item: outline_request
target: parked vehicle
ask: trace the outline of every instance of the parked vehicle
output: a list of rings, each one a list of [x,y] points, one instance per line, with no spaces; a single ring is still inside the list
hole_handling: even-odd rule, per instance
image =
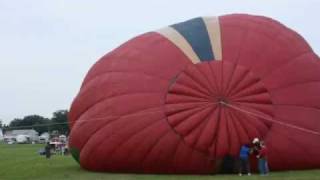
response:
[[[17,135],[16,138],[16,142],[20,144],[26,143],[30,143],[30,137],[26,135]]]
[[[50,135],[48,135],[50,134],[46,132],[42,134],[39,136],[39,143],[45,143],[49,142]]]

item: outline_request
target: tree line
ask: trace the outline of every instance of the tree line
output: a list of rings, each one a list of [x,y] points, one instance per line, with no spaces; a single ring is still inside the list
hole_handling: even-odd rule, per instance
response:
[[[12,130],[25,129],[32,129],[36,130],[40,135],[44,132],[48,132],[57,131],[62,134],[68,134],[69,132],[68,119],[68,111],[66,110],[59,110],[54,112],[52,118],[46,118],[42,116],[38,115],[29,115],[22,118],[16,118],[11,121],[8,125],[4,124],[3,124],[0,119],[0,128],[4,131]]]

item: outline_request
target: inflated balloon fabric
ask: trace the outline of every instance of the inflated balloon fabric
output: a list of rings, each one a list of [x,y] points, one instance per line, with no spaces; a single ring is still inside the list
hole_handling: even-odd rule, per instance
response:
[[[153,173],[220,173],[226,157],[237,158],[241,145],[251,142],[254,137],[264,140],[268,149],[268,158],[270,169],[277,170],[320,168],[320,60],[301,36],[279,23],[266,17],[236,14],[217,17],[196,18],[136,37],[101,58],[89,71],[71,107],[69,118],[71,131],[70,136],[70,147],[73,155],[83,168],[95,171]],[[252,157],[252,162],[257,161]]]

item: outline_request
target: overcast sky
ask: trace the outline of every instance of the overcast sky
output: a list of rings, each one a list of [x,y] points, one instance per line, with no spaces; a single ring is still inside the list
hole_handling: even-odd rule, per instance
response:
[[[26,115],[37,114],[50,118],[53,112],[60,109],[68,109],[79,88],[82,81],[89,68],[102,56],[134,36],[172,24],[200,16],[216,16],[233,13],[248,13],[269,16],[285,24],[298,32],[309,42],[316,53],[320,54],[320,19],[320,0],[202,0],[193,1],[181,0],[142,0],[127,1],[121,0],[104,1],[92,0],[0,0],[0,119],[6,123],[10,122],[14,118],[21,118]]]

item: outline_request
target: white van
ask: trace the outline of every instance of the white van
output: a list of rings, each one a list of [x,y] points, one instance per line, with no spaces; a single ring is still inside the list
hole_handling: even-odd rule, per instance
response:
[[[16,142],[21,144],[24,143],[29,143],[30,141],[30,137],[26,135],[17,135],[16,138]]]

